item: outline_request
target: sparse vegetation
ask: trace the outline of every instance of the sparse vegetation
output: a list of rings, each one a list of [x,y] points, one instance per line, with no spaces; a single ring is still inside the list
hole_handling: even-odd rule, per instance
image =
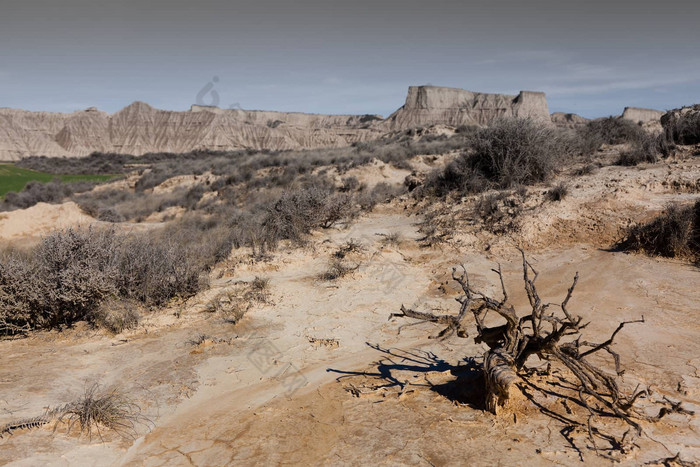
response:
[[[585,165],[575,170],[574,173],[575,176],[580,176],[589,175],[594,173],[600,168],[599,165],[595,164],[585,164]]]
[[[46,183],[31,181],[25,184],[24,190],[17,192],[11,191],[6,193],[0,204],[0,211],[9,211],[17,209],[25,209],[33,206],[40,202],[54,204],[63,202],[73,194],[91,190],[95,186],[95,182],[84,181],[70,182],[66,182],[54,181]]]

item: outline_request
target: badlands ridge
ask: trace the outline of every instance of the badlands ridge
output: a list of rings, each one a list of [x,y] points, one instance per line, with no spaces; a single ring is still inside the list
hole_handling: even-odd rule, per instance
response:
[[[497,118],[510,117],[530,118],[571,127],[586,123],[587,119],[574,114],[557,113],[550,115],[545,94],[540,92],[521,91],[517,96],[471,92],[463,89],[429,86],[411,86],[404,105],[386,119],[378,115],[329,115],[234,109],[195,105],[188,111],[172,111],[156,109],[143,102],[135,102],[111,115],[94,108],[68,113],[35,112],[16,109],[0,108],[0,160],[13,161],[27,156],[80,157],[95,152],[108,152],[137,155],[153,152],[181,153],[196,150],[224,151],[246,149],[288,150],[347,146],[354,143],[377,139],[388,132],[438,124],[455,126],[468,125],[487,125]],[[630,120],[657,123],[663,112],[648,109],[626,108],[622,117]]]
[[[96,151],[140,155],[150,152],[186,152],[194,150],[221,150],[258,149],[282,150],[323,147],[338,147],[379,138],[386,132],[433,124],[462,125],[484,125],[500,117],[528,117],[542,121],[550,119],[545,93],[521,91],[517,96],[497,94],[477,93],[460,89],[430,86],[411,86],[404,105],[386,119],[376,115],[329,115],[231,109],[193,105],[189,111],[170,111],[156,109],[143,102],[135,102],[111,115],[92,107],[71,113],[36,112],[4,108],[0,109],[0,160],[17,160],[25,156],[40,155],[59,157],[81,157]]]

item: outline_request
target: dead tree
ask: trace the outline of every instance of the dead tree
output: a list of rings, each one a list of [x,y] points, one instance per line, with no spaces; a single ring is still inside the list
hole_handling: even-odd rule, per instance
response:
[[[390,315],[396,317],[405,317],[445,325],[436,338],[446,338],[456,334],[460,337],[468,337],[465,318],[473,316],[476,327],[475,343],[485,343],[489,348],[483,357],[483,373],[486,393],[485,408],[494,414],[508,402],[515,382],[520,381],[530,373],[525,364],[533,354],[550,363],[560,363],[574,375],[576,384],[574,395],[587,412],[586,431],[597,453],[596,437],[605,438],[617,450],[624,452],[633,439],[642,433],[641,421],[657,421],[670,412],[690,413],[678,404],[665,398],[653,402],[661,407],[657,414],[651,415],[634,406],[637,401],[650,395],[650,390],[643,388],[627,393],[619,388],[618,379],[624,372],[618,355],[611,347],[616,336],[627,324],[644,322],[643,315],[639,320],[621,322],[607,340],[599,343],[583,340],[581,332],[587,325],[580,316],[572,316],[567,307],[580,277],[576,274],[565,298],[561,304],[545,303],[539,295],[535,284],[539,274],[522,253],[523,278],[531,311],[520,317],[509,302],[500,265],[492,270],[498,277],[503,296],[500,300],[477,291],[472,286],[465,267],[459,275],[454,268],[451,276],[461,287],[464,294],[456,299],[461,305],[457,315],[438,315],[407,309],[402,304],[400,313]],[[619,440],[603,434],[593,424],[597,416],[607,416],[622,420],[630,427]],[[589,356],[605,351],[614,360],[615,374],[608,373],[589,361]],[[490,327],[485,324],[488,313],[495,313],[505,320],[505,324]]]

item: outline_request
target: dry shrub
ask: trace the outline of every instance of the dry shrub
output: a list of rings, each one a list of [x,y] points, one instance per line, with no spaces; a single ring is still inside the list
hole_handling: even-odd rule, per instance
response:
[[[263,231],[260,236],[270,244],[279,239],[288,239],[297,244],[303,244],[307,235],[316,227],[328,228],[341,221],[353,218],[356,214],[353,198],[349,193],[334,193],[327,187],[316,185],[287,191],[268,209],[267,214],[262,222]]]
[[[258,303],[268,303],[270,294],[269,289],[270,279],[256,276],[250,283],[242,283],[230,289],[225,290],[219,293],[207,304],[206,311],[208,312],[221,314],[227,322],[235,324],[240,321],[251,307]]]
[[[381,242],[383,246],[389,246],[397,247],[401,245],[402,239],[402,235],[398,232],[390,232],[392,233],[385,234],[379,233],[375,235],[382,237]]]
[[[479,129],[470,141],[470,149],[464,152],[444,169],[435,171],[429,175],[421,193],[442,196],[455,192],[462,194],[482,192],[490,188],[509,188],[546,181],[556,172],[561,165],[580,151],[568,133],[529,119],[501,119],[488,128]]]
[[[269,295],[270,279],[268,278],[256,276],[250,283],[249,286],[248,298],[252,300],[265,303],[269,300]]]
[[[34,273],[34,282],[30,285],[34,300],[31,300],[34,311],[34,327],[57,327],[85,319],[98,303],[118,292],[116,280],[119,274],[117,267],[118,245],[118,236],[114,230],[86,229],[70,229],[54,232],[44,237],[32,256],[28,266]]]
[[[551,201],[560,201],[564,199],[568,194],[568,188],[566,184],[562,182],[554,186],[547,191],[546,194],[547,199]]]
[[[122,214],[118,212],[115,208],[111,207],[103,207],[98,209],[96,218],[101,221],[115,223],[122,222],[126,220]]]
[[[474,216],[481,221],[488,230],[496,234],[501,234],[518,230],[520,225],[519,222],[519,217],[522,212],[522,203],[524,196],[518,190],[514,192],[504,191],[493,193],[485,194],[476,199],[474,203]]]
[[[581,133],[589,136],[593,135],[599,139],[601,143],[614,144],[619,144],[632,143],[644,139],[648,136],[645,130],[639,125],[631,121],[617,117],[609,117],[595,120],[588,123]]]
[[[521,184],[530,184],[545,181],[554,173],[560,160],[567,155],[562,153],[562,135],[557,130],[530,120],[516,119],[506,119],[480,131],[475,135],[472,145],[473,152],[465,161],[469,167],[475,170],[500,188],[508,188]]]
[[[359,264],[354,265],[350,265],[340,259],[336,258],[332,258],[329,263],[327,269],[320,275],[320,279],[327,281],[333,281],[344,277],[359,268]]]
[[[175,296],[192,296],[204,287],[206,279],[203,275],[207,268],[193,249],[197,247],[197,244],[189,244],[178,241],[171,236],[160,236],[152,237],[141,235],[125,239],[119,258],[119,275],[117,284],[121,295],[140,301],[148,305],[162,305]]]
[[[206,311],[212,313],[217,313],[222,315],[226,321],[234,324],[239,322],[243,317],[249,308],[249,303],[245,303],[240,296],[239,292],[235,290],[228,290],[221,292],[209,301],[206,307]]]
[[[339,247],[337,251],[332,255],[339,259],[344,259],[348,255],[352,253],[358,253],[364,250],[364,248],[360,242],[357,239],[351,238]]]
[[[311,188],[293,190],[285,192],[270,209],[263,225],[277,238],[292,240],[296,243],[303,243],[307,234],[315,227],[319,226],[326,199],[329,193],[318,187],[309,187]]]
[[[693,205],[683,207],[676,204],[671,204],[657,217],[650,222],[632,227],[628,232],[627,237],[618,246],[625,250],[643,251],[648,254],[669,257],[679,257],[700,260],[700,200]]]
[[[407,191],[407,187],[402,185],[400,186],[391,185],[385,182],[378,182],[372,189],[364,190],[357,195],[357,202],[363,210],[372,211],[377,204],[384,204],[403,194]]]
[[[100,304],[95,311],[91,313],[90,320],[95,326],[105,329],[114,334],[119,334],[125,330],[135,328],[138,324],[140,319],[139,306],[135,301],[127,299],[121,299],[115,298],[106,301]]]
[[[574,175],[579,176],[589,175],[595,173],[601,167],[597,164],[587,164],[577,169],[573,172]]]
[[[329,228],[339,222],[350,220],[356,216],[357,212],[354,207],[353,197],[346,193],[337,193],[328,197],[320,214],[320,226],[323,228]]]
[[[24,254],[9,252],[0,257],[0,334],[12,334],[39,328],[52,328],[70,325],[75,322],[94,318],[100,304],[110,299],[121,297],[136,300],[147,305],[162,305],[175,296],[190,297],[206,285],[206,273],[216,257],[218,247],[213,234],[194,230],[130,235],[117,233],[112,229],[87,229],[72,228],[47,235],[37,247]]]
[[[622,152],[615,163],[616,165],[627,166],[635,166],[641,163],[653,163],[658,161],[658,155],[668,151],[664,149],[665,139],[663,136],[656,137],[645,133],[645,135],[632,143],[632,147],[628,150]]]

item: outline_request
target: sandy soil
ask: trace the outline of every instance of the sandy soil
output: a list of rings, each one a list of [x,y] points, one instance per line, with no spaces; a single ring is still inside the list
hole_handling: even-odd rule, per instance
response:
[[[0,240],[12,240],[23,239],[27,237],[38,237],[56,229],[95,222],[93,218],[83,213],[76,203],[71,201],[58,205],[53,205],[45,203],[39,203],[27,209],[0,213]]]
[[[48,427],[16,433],[0,440],[0,465],[236,465],[273,464],[484,465],[505,464],[552,465],[610,464],[593,453],[581,429],[566,432],[567,421],[548,412],[568,414],[542,395],[525,402],[513,415],[495,417],[483,411],[471,392],[476,376],[465,358],[480,356],[486,348],[470,339],[428,340],[438,330],[427,323],[398,330],[405,322],[387,319],[403,304],[419,309],[455,310],[456,290],[449,280],[451,267],[466,264],[476,284],[493,293],[497,290],[491,267],[500,260],[515,306],[526,305],[515,243],[527,245],[532,262],[540,271],[539,292],[550,301],[561,302],[576,270],[581,278],[571,303],[572,311],[593,321],[585,333],[592,341],[608,335],[621,320],[645,317],[647,323],[631,326],[618,336],[616,347],[627,369],[623,386],[651,385],[657,394],[683,401],[689,409],[700,410],[700,269],[686,263],[605,250],[622,227],[662,208],[670,199],[697,198],[700,161],[691,159],[641,168],[610,167],[577,179],[568,198],[558,204],[535,199],[520,235],[482,238],[466,227],[449,242],[424,249],[418,245],[420,216],[408,216],[407,201],[379,207],[348,227],[317,232],[307,249],[281,250],[270,262],[252,263],[241,253],[212,273],[212,289],[146,317],[138,329],[114,337],[81,325],[62,332],[40,332],[22,340],[0,341],[0,423],[37,414],[77,397],[90,382],[119,387],[138,401],[149,421],[132,440],[106,433],[103,440],[82,438]],[[655,425],[645,425],[646,434],[622,463],[633,466],[680,453],[684,459],[700,463],[700,423],[697,417],[675,415]],[[259,275],[270,278],[270,303],[256,305],[237,326],[203,310],[213,296]],[[355,272],[333,283],[318,279],[336,248],[352,237],[365,248],[348,260],[360,263]],[[380,234],[400,233],[399,244],[388,244]],[[209,337],[197,346],[187,342],[203,334]]]

